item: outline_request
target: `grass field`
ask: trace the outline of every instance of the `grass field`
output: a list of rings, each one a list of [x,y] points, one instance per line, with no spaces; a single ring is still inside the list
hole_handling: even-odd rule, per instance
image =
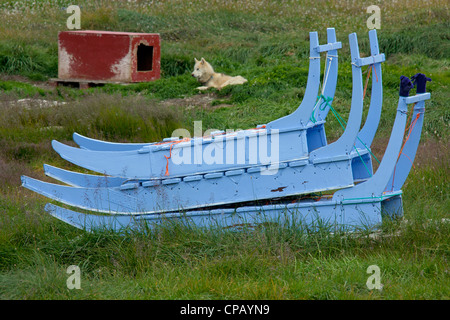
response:
[[[65,8],[74,2],[59,0],[33,1],[0,1],[0,185],[0,299],[399,299],[431,299],[446,300],[450,298],[449,254],[450,216],[449,182],[450,20],[449,5],[447,1],[208,1],[80,1],[82,29],[161,33],[161,79],[153,82],[128,85],[111,85],[83,90],[49,87],[47,80],[58,75],[57,32],[67,29]],[[427,104],[421,141],[413,168],[403,188],[404,218],[398,221],[385,221],[378,232],[357,235],[272,227],[254,231],[230,232],[175,226],[161,228],[148,234],[133,232],[118,234],[106,231],[87,233],[54,219],[42,210],[47,200],[21,187],[20,176],[25,175],[49,181],[44,175],[42,165],[46,163],[72,170],[81,170],[60,158],[50,146],[52,138],[71,145],[73,132],[108,141],[134,142],[157,141],[170,135],[177,128],[193,129],[193,121],[202,121],[203,129],[243,129],[266,123],[294,111],[303,97],[309,65],[309,31],[318,31],[320,42],[324,42],[327,27],[335,27],[343,48],[339,52],[339,78],[333,106],[346,120],[351,100],[351,69],[349,56],[348,33],[357,32],[362,54],[370,55],[366,21],[370,15],[365,9],[374,3],[381,8],[381,28],[377,32],[381,50],[387,58],[383,66],[383,113],[372,151],[381,160],[391,131],[398,100],[399,76],[423,72],[432,79],[427,88],[432,98]],[[198,83],[190,76],[195,58],[207,58],[218,72],[243,76],[249,80],[245,85],[198,93]],[[366,282],[369,276],[366,268],[376,264],[381,270],[382,290],[368,289]],[[81,290],[67,288],[67,267],[77,264],[81,271]],[[342,132],[337,120],[329,115],[326,126],[329,141],[335,140]],[[44,101],[57,101],[57,106],[43,106]],[[368,89],[364,107],[369,105],[371,93]]]

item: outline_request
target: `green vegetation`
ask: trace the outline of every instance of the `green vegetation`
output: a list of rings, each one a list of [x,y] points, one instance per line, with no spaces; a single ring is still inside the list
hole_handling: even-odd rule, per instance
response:
[[[339,1],[313,1],[198,1],[192,3],[179,0],[120,2],[80,1],[82,29],[160,33],[162,41],[162,78],[153,82],[125,85],[111,85],[83,90],[48,86],[46,80],[58,76],[57,32],[66,29],[66,7],[73,3],[63,0],[30,1],[0,1],[0,213],[0,299],[446,299],[450,298],[449,255],[449,166],[450,32],[448,4],[437,0],[412,4],[408,1],[382,2],[382,28],[378,32],[380,49],[388,59],[383,65],[383,113],[373,150],[378,159],[382,157],[392,126],[398,99],[399,76],[421,72],[432,78],[427,89],[433,95],[427,106],[421,143],[412,170],[403,189],[404,220],[384,222],[380,231],[374,234],[328,233],[325,227],[317,232],[272,226],[260,229],[235,232],[168,226],[147,234],[134,232],[115,234],[105,230],[92,233],[83,232],[53,218],[42,210],[47,200],[19,186],[23,174],[45,180],[41,166],[46,163],[73,170],[81,169],[63,160],[51,149],[52,138],[70,144],[73,131],[94,138],[120,142],[158,141],[182,126],[192,131],[194,121],[202,120],[203,129],[243,129],[266,123],[294,111],[303,98],[309,63],[308,31],[318,31],[321,44],[326,38],[326,27],[335,27],[343,48],[339,52],[339,79],[333,106],[346,120],[351,102],[351,72],[347,34],[357,32],[361,53],[369,54],[366,20],[369,2]],[[191,75],[195,57],[208,59],[217,71],[248,78],[247,84],[198,93],[198,84]],[[383,291],[366,288],[367,268],[371,264],[380,266]],[[82,290],[68,290],[66,268],[71,265],[81,266]],[[326,126],[329,141],[338,138],[343,131],[330,113]],[[365,98],[365,106],[370,105],[369,89]]]

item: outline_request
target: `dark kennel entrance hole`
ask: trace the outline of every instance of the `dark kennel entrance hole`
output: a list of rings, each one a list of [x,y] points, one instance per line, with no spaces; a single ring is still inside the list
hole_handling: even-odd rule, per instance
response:
[[[151,71],[153,66],[152,64],[153,62],[153,46],[148,46],[144,44],[140,43],[137,49],[137,71]]]

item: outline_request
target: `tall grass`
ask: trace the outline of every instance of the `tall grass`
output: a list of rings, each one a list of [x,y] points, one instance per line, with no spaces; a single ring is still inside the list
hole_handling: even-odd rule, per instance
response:
[[[71,139],[71,133],[76,132],[104,139],[130,141],[134,140],[149,141],[156,141],[170,135],[172,131],[180,126],[180,115],[175,109],[161,107],[153,101],[137,95],[126,97],[116,94],[107,94],[101,93],[88,95],[81,100],[68,101],[54,107],[40,107],[40,99],[32,100],[27,104],[17,102],[13,100],[1,102],[0,106],[4,114],[1,120],[0,128],[3,139],[10,139],[17,142],[24,141],[37,142],[48,138],[47,128],[61,139]]]
[[[162,227],[149,234],[137,233],[120,234],[103,231],[89,233],[77,231],[44,215],[39,209],[39,203],[29,202],[26,207],[19,206],[20,210],[27,213],[28,219],[20,221],[11,219],[17,204],[10,202],[9,207],[10,219],[1,218],[10,227],[2,231],[2,252],[1,296],[5,298],[50,299],[56,298],[83,299],[102,298],[113,299],[340,299],[445,299],[449,296],[446,255],[448,248],[447,236],[450,225],[422,219],[410,221],[408,225],[396,224],[386,226],[386,235],[374,236],[319,232],[309,233],[297,229],[283,228],[270,225],[262,229],[239,232],[228,232],[215,229],[202,230],[178,225]],[[65,290],[66,269],[71,264],[79,265],[82,271],[82,290]],[[382,271],[383,291],[369,291],[365,285],[368,276],[365,269],[372,264],[378,265]]]
[[[53,45],[50,47],[44,47],[40,45],[29,45],[18,42],[12,42],[2,41],[0,44],[0,72],[8,74],[20,74],[34,80],[46,80],[47,77],[57,77],[57,46]]]
[[[166,107],[159,106],[149,99],[139,96],[123,97],[118,94],[93,94],[85,97],[81,100],[68,100],[63,104],[52,106],[41,106],[42,99],[30,100],[20,104],[14,100],[5,100],[0,102],[0,109],[2,113],[0,120],[0,162],[2,170],[0,190],[4,190],[6,193],[20,185],[20,175],[27,173],[33,176],[30,167],[41,171],[43,162],[65,165],[51,147],[51,139],[72,143],[72,134],[76,132],[91,137],[111,141],[144,142],[159,141],[168,136],[176,129],[181,127],[181,116],[179,111]]]

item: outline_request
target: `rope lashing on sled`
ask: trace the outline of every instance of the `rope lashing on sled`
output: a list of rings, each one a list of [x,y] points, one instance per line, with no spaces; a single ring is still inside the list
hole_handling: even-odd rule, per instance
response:
[[[318,100],[315,105],[312,112],[310,120],[314,123],[317,121],[314,115],[321,98],[322,98],[323,102],[320,104],[319,108],[322,112],[328,104],[331,110],[331,106],[328,102],[332,101],[332,98],[326,98],[324,99],[324,92],[326,83],[328,78],[329,70],[330,67],[326,65],[324,84],[322,88],[322,91],[320,96],[318,96]],[[376,75],[376,80],[378,83],[378,78],[374,64],[370,64],[368,68],[364,73],[367,72],[366,82],[365,83],[363,95],[363,100],[365,97],[367,88],[372,68],[373,66],[375,77]],[[327,58],[330,62],[328,63],[331,63],[333,57],[338,57],[334,55],[328,55],[327,53]],[[324,103],[325,103],[325,107],[321,108],[320,108],[323,104]],[[356,64],[352,62],[353,65],[357,66]],[[327,99],[331,99],[330,101],[325,101],[325,100],[329,100]]]
[[[376,82],[378,82],[378,78],[375,66],[373,65],[372,64],[374,72],[374,73],[376,77]]]
[[[315,111],[317,107],[319,105],[319,109],[319,110],[324,111],[327,106],[330,107],[330,111],[332,108],[330,103],[332,102],[333,98],[331,97],[327,97],[322,94],[318,96],[318,99],[316,103],[312,113],[310,119],[311,122],[316,123],[317,121],[314,116]],[[322,103],[318,104],[322,99]]]
[[[330,69],[330,68],[333,58],[338,58],[338,56],[336,55],[330,55],[327,51],[326,58],[327,63],[325,66],[325,70],[324,75],[325,73],[323,85],[321,93],[323,96],[327,82]]]
[[[407,141],[408,141],[415,126],[418,120],[423,112],[418,112],[415,117],[407,128],[405,128],[404,134],[405,138],[397,158],[397,164],[402,154],[403,155],[411,162],[411,163],[413,167],[414,169],[415,167],[413,162],[407,154],[403,153],[403,150],[405,146]],[[395,166],[394,169],[392,179],[391,191],[393,191],[394,187],[394,183],[396,170],[397,166]],[[408,120],[412,118],[413,108],[415,107],[412,107],[410,113],[408,117]],[[407,131],[409,133],[406,135]]]
[[[433,81],[429,78],[425,76],[427,75],[421,73],[417,73],[410,78],[403,76],[400,77],[400,86],[399,95],[402,97],[406,97],[409,95],[409,91],[414,87],[416,87],[416,94],[422,94],[426,92],[426,83],[429,81]],[[393,190],[394,186],[395,172],[398,162],[402,154],[411,162],[413,168],[415,168],[413,161],[403,152],[404,147],[409,139],[414,128],[418,120],[423,113],[424,115],[424,111],[422,111],[417,113],[415,118],[411,122],[409,126],[405,130],[403,136],[405,137],[397,159],[397,162],[393,172],[391,190]],[[413,110],[417,103],[414,103],[407,118],[407,123],[412,118]],[[407,130],[408,132],[407,136],[406,134]]]
[[[369,71],[369,69],[373,67],[376,78],[377,83],[378,81],[378,77],[376,71],[375,66],[374,64],[370,64],[367,70],[362,73],[367,73],[365,72]],[[356,63],[355,62],[351,62],[351,65],[353,65],[358,68],[361,68],[361,66],[360,66]]]
[[[164,155],[164,156],[166,160],[167,161],[166,166],[165,176],[169,176],[169,160],[172,156],[172,147],[177,144],[183,142],[191,141],[190,140],[190,138],[185,138],[171,143],[169,151],[169,156]]]
[[[321,94],[322,95],[317,98],[319,99],[316,103],[313,109],[310,120],[311,121],[314,123],[317,121],[314,116],[314,114],[317,108],[321,96],[322,96],[324,96],[324,93],[330,69],[331,61],[332,63],[333,58],[338,58],[338,56],[336,55],[332,55],[327,52],[326,59],[327,62],[329,63],[325,65],[324,79],[321,93]],[[330,98],[331,100],[326,102],[329,106],[328,102],[331,102],[332,100],[332,98]],[[321,109],[319,109],[323,111],[325,108]],[[321,105],[325,102],[324,100]]]
[[[333,99],[330,97],[326,97],[322,95],[321,95],[317,97],[319,99],[317,103],[321,100],[323,101],[320,105],[319,107],[322,111],[328,106],[339,123],[343,130],[345,130],[345,126],[347,125],[346,121],[342,118],[338,112],[334,109],[330,103]],[[367,145],[358,137],[357,138],[363,145],[374,159],[380,164],[380,162]],[[372,174],[368,167],[367,167],[355,145],[354,148],[369,175],[372,176]],[[311,119],[311,120],[314,124],[316,121],[316,119],[315,119],[312,114]]]
[[[378,82],[378,78],[375,67],[372,63],[372,65],[369,65],[368,69],[363,73],[368,72],[366,79],[366,81],[363,94],[363,99],[365,98],[366,92],[372,68],[373,68],[375,76],[376,76],[376,82]]]
[[[324,101],[319,106],[320,110],[323,110],[328,106],[339,123],[341,127],[345,130],[346,122],[335,109],[334,109],[329,102],[333,101],[331,97],[326,97],[322,95],[321,95],[317,98]],[[358,137],[357,138],[374,158],[379,164],[380,162],[363,141]],[[370,176],[372,176],[372,174],[368,168],[367,167],[362,158],[362,157],[356,147],[355,145],[354,147],[363,164]],[[314,123],[317,121],[314,118],[310,120]]]
[[[366,94],[366,90],[368,85],[369,80],[372,68],[373,67],[369,66],[367,75],[365,84],[363,94],[363,99],[364,99]]]

